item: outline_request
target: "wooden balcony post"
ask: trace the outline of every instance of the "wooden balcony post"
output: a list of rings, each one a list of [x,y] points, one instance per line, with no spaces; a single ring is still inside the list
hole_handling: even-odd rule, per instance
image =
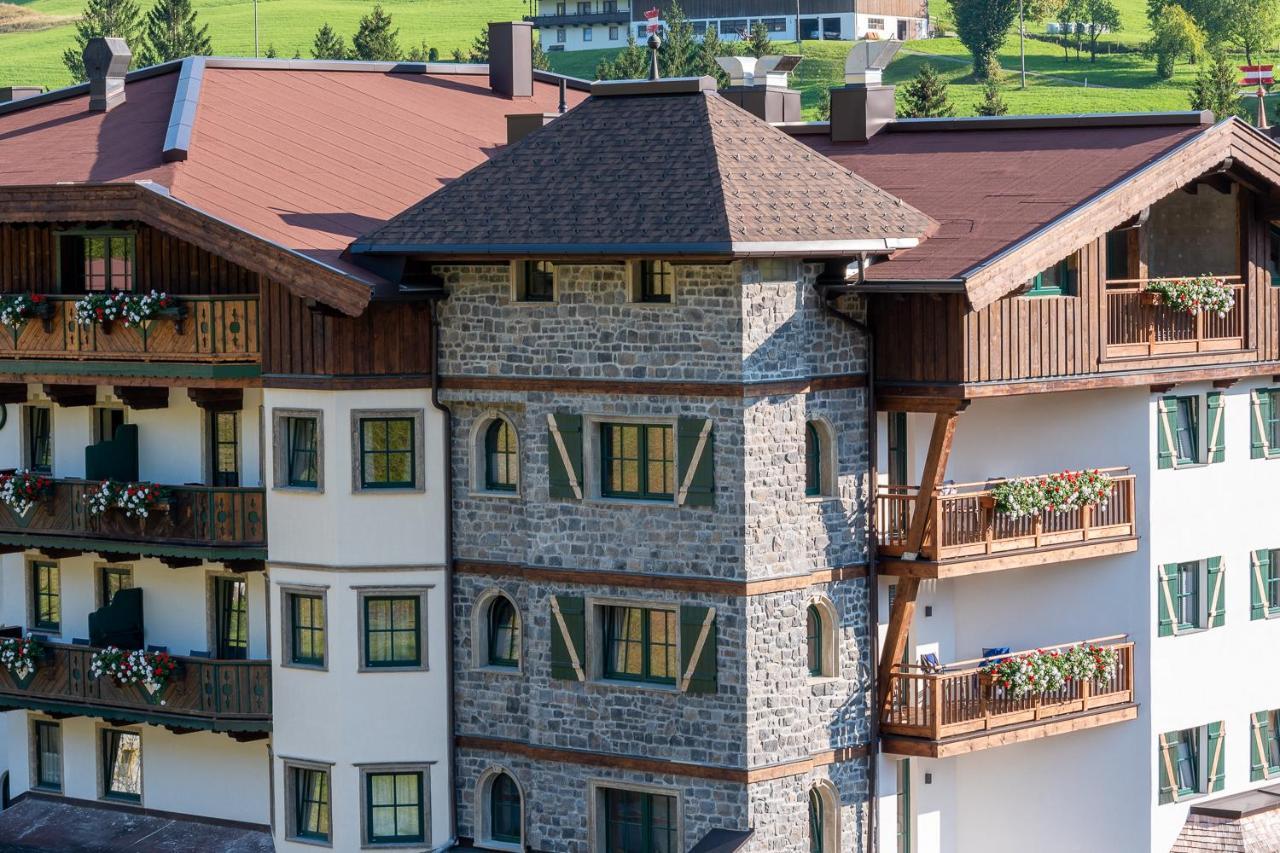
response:
[[[1035,546],[1037,549],[1041,547],[1042,543],[1043,525],[1043,519],[1042,514],[1036,516],[1033,520],[1033,531]]]
[[[992,508],[980,507],[984,528],[984,545],[985,553],[991,554],[994,547],[994,528],[995,510]]]
[[[943,679],[938,676],[931,676],[927,682],[931,690],[930,703],[929,736],[934,739],[940,738],[943,722],[942,718],[943,700]]]
[[[1094,504],[1088,504],[1081,508],[1081,513],[1082,541],[1087,542],[1090,537],[1090,532],[1092,525],[1094,509]]]

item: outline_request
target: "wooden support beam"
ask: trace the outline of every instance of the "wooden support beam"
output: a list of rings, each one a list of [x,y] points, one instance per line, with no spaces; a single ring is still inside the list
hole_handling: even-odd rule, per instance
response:
[[[95,405],[97,401],[96,386],[90,385],[60,384],[52,384],[46,383],[43,387],[45,394],[57,404],[62,407],[75,407]]]
[[[172,569],[186,568],[200,565],[204,562],[201,558],[169,556],[162,556],[158,558],[163,564]]]
[[[169,388],[162,386],[114,386],[113,393],[130,408],[140,410],[158,409],[167,408],[169,404]]]
[[[142,559],[142,554],[135,552],[99,551],[98,552],[102,559],[110,563],[120,563],[133,562]]]
[[[891,682],[894,668],[901,659],[906,643],[908,632],[914,616],[916,601],[921,580],[915,577],[904,577],[898,581],[878,670],[879,700],[878,713],[882,719],[887,712],[892,698]]]
[[[58,548],[43,546],[38,549],[46,557],[51,560],[60,560],[78,556],[86,552],[82,549],[70,548]]]
[[[261,560],[243,559],[227,559],[221,561],[228,571],[239,573],[245,573],[265,570],[265,561]]]
[[[1229,388],[1238,383],[1239,379],[1237,376],[1232,378],[1218,379],[1213,382],[1213,387],[1223,389]]]
[[[0,544],[0,555],[19,553],[25,552],[28,547],[21,545]]]
[[[245,731],[230,731],[225,733],[234,740],[241,743],[251,742],[265,739],[269,737],[269,732]]]
[[[221,387],[207,388],[193,388],[188,388],[188,396],[196,405],[208,411],[240,411],[243,407],[243,389],[238,387],[232,388]]]
[[[1149,385],[1151,394],[1165,394],[1172,390],[1175,386],[1175,383],[1162,383],[1158,384]]]
[[[176,735],[182,735],[195,733],[203,729],[185,727],[181,727],[173,725],[165,725],[164,728]]]
[[[28,387],[26,383],[0,383],[0,404],[21,404],[27,402],[28,398]]]

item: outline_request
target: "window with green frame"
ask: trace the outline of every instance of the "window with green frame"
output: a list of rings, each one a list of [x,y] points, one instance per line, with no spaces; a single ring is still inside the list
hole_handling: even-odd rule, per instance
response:
[[[499,773],[492,781],[489,800],[490,818],[490,836],[492,841],[514,844],[520,844],[522,836],[522,804],[519,790],[513,778],[506,773]]]
[[[60,630],[61,616],[60,571],[57,563],[38,561],[30,564],[31,580],[32,608],[33,629],[56,632]]]
[[[805,494],[810,497],[823,495],[822,468],[822,445],[821,438],[818,428],[812,421],[806,424],[805,437],[805,453],[806,473]]]
[[[1072,255],[1040,273],[1032,279],[1030,289],[1026,291],[1025,296],[1075,296],[1078,283],[1079,262],[1077,255]]]
[[[675,479],[674,430],[671,425],[615,423],[602,423],[600,427],[601,463],[601,492],[604,497],[634,499],[669,500],[674,497]]]
[[[1261,418],[1269,456],[1280,454],[1280,389],[1262,389],[1257,392],[1259,399],[1259,414]]]
[[[1270,615],[1280,614],[1280,549],[1271,549],[1267,552],[1269,557],[1262,567],[1265,602]]]
[[[217,659],[232,660],[242,660],[247,658],[248,641],[247,586],[244,578],[213,577],[215,608],[215,654]]]
[[[673,853],[679,849],[676,798],[660,794],[619,789],[605,788],[602,792],[604,818],[603,822],[605,853]]]
[[[602,615],[604,650],[604,677],[609,678],[663,684],[675,684],[677,672],[677,613],[671,610],[621,606],[604,606]]]
[[[420,595],[404,596],[366,596],[363,600],[364,638],[364,665],[369,668],[388,667],[416,667],[421,665],[421,654]]]
[[[504,596],[500,595],[492,600],[489,606],[487,631],[488,639],[487,663],[491,666],[514,668],[518,666],[520,650],[520,627],[519,618],[512,602]]]
[[[45,406],[26,406],[23,408],[25,433],[25,464],[28,469],[37,473],[52,474],[52,408]]]
[[[99,608],[109,605],[120,590],[132,588],[132,570],[124,566],[100,566],[99,571],[99,589],[100,593]]]
[[[1200,442],[1199,429],[1199,397],[1194,396],[1176,397],[1176,405],[1174,429],[1174,446],[1178,464],[1192,464],[1200,461],[1199,446]]]
[[[1179,563],[1174,578],[1173,591],[1175,618],[1180,629],[1193,629],[1201,626],[1201,587],[1200,583],[1201,565],[1199,561]]]
[[[297,665],[323,667],[325,663],[325,605],[323,596],[319,595],[296,593],[289,593],[290,632],[290,662]]]
[[[309,416],[291,416],[283,419],[285,434],[287,467],[287,486],[298,488],[316,488],[318,480],[317,472],[318,464],[318,418]]]
[[[102,789],[104,798],[137,802],[141,801],[141,736],[137,732],[114,729],[105,729],[101,731],[103,756],[101,766],[103,774]]]
[[[208,429],[211,484],[218,487],[236,487],[240,485],[239,468],[239,411],[211,411],[208,416]]]
[[[1200,792],[1199,745],[1199,729],[1189,729],[1177,732],[1169,744],[1170,760],[1173,768],[1174,784],[1180,797]]]
[[[413,488],[415,484],[415,472],[416,454],[414,430],[414,419],[410,417],[378,417],[359,419],[361,488],[366,489],[395,488]]]
[[[813,677],[823,676],[823,617],[818,607],[812,603],[807,607],[806,620],[806,634],[807,662],[809,675]]]
[[[825,811],[822,794],[817,788],[810,788],[808,796],[809,831],[809,853],[825,853]]]
[[[517,489],[518,465],[518,452],[515,431],[507,421],[497,417],[485,430],[485,454],[484,485],[487,490],[513,492]]]
[[[888,460],[888,486],[906,486],[908,474],[907,469],[908,452],[907,437],[907,412],[889,412],[887,416]]]
[[[1270,277],[1271,286],[1280,286],[1280,226],[1273,222],[1268,225],[1268,253],[1267,266]]]
[[[92,231],[88,232],[69,232],[58,235],[59,251],[59,286],[62,293],[76,293],[130,291],[134,290],[135,241],[133,233],[123,232]]]
[[[44,720],[36,720],[33,729],[35,768],[35,786],[43,790],[60,791],[62,787],[62,743],[60,723]]]
[[[425,838],[424,818],[423,773],[419,771],[407,772],[368,772],[365,777],[366,815],[366,840],[370,845],[421,843]]]
[[[1264,757],[1268,771],[1268,776],[1280,775],[1280,710],[1270,710],[1258,715],[1265,718],[1266,724],[1262,738],[1263,743]]]
[[[325,769],[306,767],[291,767],[293,798],[293,838],[317,841],[329,841],[331,817],[329,791],[329,772]]]

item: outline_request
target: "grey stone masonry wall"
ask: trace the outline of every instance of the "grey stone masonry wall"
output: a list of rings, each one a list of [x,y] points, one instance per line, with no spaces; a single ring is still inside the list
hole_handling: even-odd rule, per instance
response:
[[[458,735],[597,755],[598,760],[542,759],[467,745],[459,747],[456,771],[459,835],[472,838],[483,828],[476,797],[486,773],[500,765],[515,775],[525,798],[525,843],[535,851],[593,852],[600,828],[591,793],[601,784],[636,786],[678,796],[683,851],[713,828],[756,829],[747,851],[769,853],[807,849],[809,792],[817,784],[834,800],[840,851],[865,850],[868,789],[866,759],[837,762],[746,785],[744,771],[805,762],[816,754],[867,745],[871,635],[865,578],[810,582],[811,573],[866,563],[867,474],[866,389],[840,380],[797,391],[711,392],[688,383],[731,385],[847,376],[865,370],[865,347],[854,329],[825,311],[812,284],[817,267],[775,261],[676,266],[674,305],[635,304],[624,265],[560,265],[553,304],[514,303],[505,266],[445,267],[450,296],[441,306],[441,373],[452,380],[442,396],[453,414],[454,544],[457,561],[513,566],[496,574],[459,571],[454,583],[455,716]],[[707,418],[713,422],[714,507],[600,498],[596,423],[610,418],[674,423],[679,418]],[[595,603],[634,603],[639,606],[716,608],[717,691],[698,693],[602,679],[603,648],[592,614]],[[584,418],[584,498],[550,498],[548,415],[577,414]],[[588,605],[584,681],[552,677],[552,596],[582,596]],[[521,658],[518,670],[486,668],[480,646],[487,603],[497,593],[512,599],[521,614]],[[490,493],[482,484],[484,427],[500,416],[519,434],[519,487],[514,493]],[[807,663],[806,614],[811,603],[834,620],[834,672],[812,677]],[[619,768],[635,758],[726,769],[737,782]],[[806,496],[806,424],[813,421],[822,437],[822,495]],[[724,590],[723,583],[780,582],[784,588],[749,595]],[[592,570],[645,579],[636,585],[592,579]],[[548,581],[535,569],[573,570],[572,580]],[[625,381],[673,385],[626,394]],[[552,380],[606,380],[609,385],[546,385]],[[467,388],[469,376],[491,380]]]

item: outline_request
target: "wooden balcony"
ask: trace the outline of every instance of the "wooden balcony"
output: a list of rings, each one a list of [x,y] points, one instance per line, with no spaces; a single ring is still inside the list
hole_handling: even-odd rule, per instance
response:
[[[946,666],[941,673],[927,673],[917,666],[899,665],[886,688],[891,691],[888,708],[881,722],[882,748],[890,754],[942,758],[1094,727],[1136,718],[1133,676],[1133,642],[1123,642],[1124,636],[1087,642],[1115,647],[1119,661],[1113,677],[1104,683],[1072,681],[1051,695],[1029,695],[1016,700],[982,674],[982,660],[965,661]]]
[[[1201,313],[1193,315],[1150,303],[1144,292],[1148,285],[1161,279],[1109,281],[1106,286],[1106,359],[1116,359],[1238,351],[1246,349],[1247,288],[1238,277],[1219,277],[1219,281],[1230,286],[1235,296],[1235,306],[1223,317]]]
[[[6,670],[0,669],[0,710],[31,709],[57,715],[98,717],[105,720],[162,725],[180,732],[202,730],[226,732],[239,739],[264,738],[271,729],[271,666],[268,660],[217,660],[174,656],[179,668],[174,678],[154,697],[139,685],[120,685],[110,678],[92,678],[90,664],[94,650],[87,646],[43,642],[43,656],[25,687]]]
[[[196,486],[166,486],[170,496],[167,505],[144,519],[129,518],[116,509],[96,516],[87,511],[85,496],[97,488],[97,482],[72,479],[55,479],[52,497],[31,509],[24,517],[0,502],[0,545],[49,551],[94,551],[105,554],[131,554],[155,556],[178,563],[218,559],[246,569],[266,558],[265,491],[261,488],[231,488]]]
[[[906,537],[914,515],[918,487],[882,487],[878,495],[877,520],[881,572],[888,575],[943,578],[1136,551],[1135,481],[1126,468],[1104,469],[1113,479],[1111,498],[1104,504],[1016,518],[994,510],[991,489],[1002,480],[946,486],[930,507],[932,516],[917,560],[896,559],[904,556]]]

